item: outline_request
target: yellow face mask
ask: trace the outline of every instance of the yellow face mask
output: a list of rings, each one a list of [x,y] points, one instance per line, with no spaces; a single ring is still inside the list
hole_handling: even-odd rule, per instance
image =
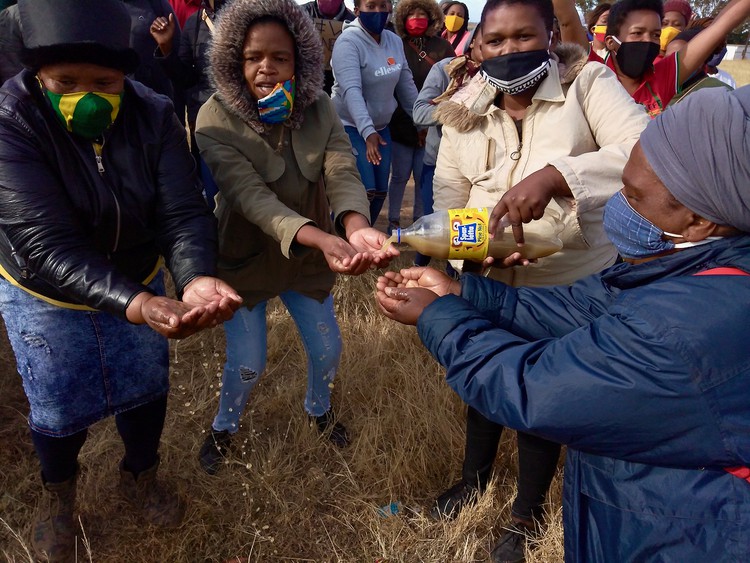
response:
[[[665,51],[667,46],[680,32],[680,30],[676,28],[671,26],[663,27],[661,31],[660,41],[660,45],[661,51]]]
[[[445,17],[445,26],[448,31],[454,33],[461,29],[464,24],[465,20],[463,17],[455,15],[449,15]]]

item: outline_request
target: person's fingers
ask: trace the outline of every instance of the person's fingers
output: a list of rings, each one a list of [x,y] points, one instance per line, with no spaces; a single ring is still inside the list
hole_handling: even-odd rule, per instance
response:
[[[402,269],[400,273],[403,279],[413,281],[419,281],[427,272],[429,268],[425,267],[414,266],[406,269]]]
[[[514,238],[518,244],[524,244],[524,236],[523,225],[521,221],[516,223],[511,223],[511,226]]]
[[[352,275],[360,275],[368,270],[371,263],[371,259],[368,253],[358,253],[353,257],[349,266]]]
[[[387,308],[383,302],[387,298],[383,295],[378,295],[376,301],[378,308],[383,315],[392,320],[396,320],[392,312]]]
[[[393,280],[395,283],[399,283],[403,280],[403,276],[401,272],[392,271],[388,271],[384,273],[383,277],[388,278],[386,279]]]
[[[508,211],[507,206],[503,200],[501,199],[495,206],[492,211],[489,218],[488,225],[488,229],[491,235],[494,236],[496,232],[497,227],[502,217],[506,215]]]
[[[378,295],[377,303],[382,312],[390,319],[397,320],[397,314],[400,303],[398,300],[395,300],[387,296],[387,294],[381,292]]]

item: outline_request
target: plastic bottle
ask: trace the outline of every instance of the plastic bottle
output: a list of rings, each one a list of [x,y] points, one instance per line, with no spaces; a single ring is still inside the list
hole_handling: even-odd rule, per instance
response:
[[[524,226],[524,244],[519,247],[511,231],[503,221],[498,225],[494,238],[490,238],[488,230],[489,212],[487,208],[467,208],[436,212],[422,217],[413,223],[409,228],[397,228],[385,244],[406,244],[421,253],[435,258],[480,261],[491,255],[494,259],[503,259],[515,252],[519,252],[524,258],[533,259],[548,256],[560,250],[563,245],[558,236],[560,228],[545,220],[535,221]]]

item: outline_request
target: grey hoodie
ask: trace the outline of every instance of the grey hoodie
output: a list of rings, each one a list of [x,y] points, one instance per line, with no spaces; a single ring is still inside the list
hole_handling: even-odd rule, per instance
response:
[[[404,53],[402,39],[386,29],[381,34],[379,44],[361,25],[357,18],[354,22],[344,24],[343,31],[334,44],[331,63],[334,76],[334,83],[331,96],[337,112],[345,126],[354,126],[364,139],[387,126],[398,104],[394,96],[395,91],[410,117],[418,93]]]

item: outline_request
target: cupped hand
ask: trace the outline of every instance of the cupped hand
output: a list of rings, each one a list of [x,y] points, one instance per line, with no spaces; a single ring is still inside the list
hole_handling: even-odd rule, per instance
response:
[[[439,296],[443,296],[451,293],[456,295],[460,295],[461,289],[460,282],[451,278],[445,274],[429,267],[410,267],[412,268],[403,269],[399,272],[386,272],[378,278],[377,285],[378,290],[383,290],[387,287],[398,288],[418,288],[427,289]]]
[[[386,234],[372,227],[366,227],[354,231],[349,237],[349,243],[357,252],[364,253],[368,253],[372,259],[372,265],[379,268],[387,267],[391,260],[400,254],[399,250],[393,245],[389,245],[385,250],[383,247],[388,237]]]
[[[183,292],[182,301],[187,304],[195,307],[204,306],[208,306],[214,303],[217,305],[217,319],[219,323],[223,322],[232,318],[233,314],[242,304],[242,298],[236,293],[234,289],[221,279],[208,276],[201,276],[192,280],[188,283]]]
[[[353,246],[343,239],[333,235],[327,235],[320,244],[319,248],[323,253],[326,260],[331,270],[337,273],[351,275],[360,275],[369,269],[372,262],[372,255],[368,252],[358,252]]]
[[[440,296],[427,289],[419,288],[394,287],[387,286],[381,289],[379,287],[376,293],[376,299],[380,310],[387,317],[398,322],[409,325],[415,325],[425,308]]]
[[[217,312],[218,306],[215,302],[207,306],[195,306],[163,296],[151,296],[140,303],[140,314],[144,322],[155,331],[168,338],[181,339],[196,333],[206,328],[215,327],[218,323]]]
[[[366,140],[366,154],[368,162],[374,165],[379,165],[382,159],[379,146],[386,146],[387,142],[376,132],[369,135]]]
[[[506,192],[495,206],[489,218],[488,230],[493,237],[501,220],[507,213],[507,220],[511,226],[515,240],[520,244],[524,243],[523,224],[543,217],[546,207],[554,196],[567,197],[572,195],[566,181],[557,169],[552,166],[547,166],[522,180]]]

